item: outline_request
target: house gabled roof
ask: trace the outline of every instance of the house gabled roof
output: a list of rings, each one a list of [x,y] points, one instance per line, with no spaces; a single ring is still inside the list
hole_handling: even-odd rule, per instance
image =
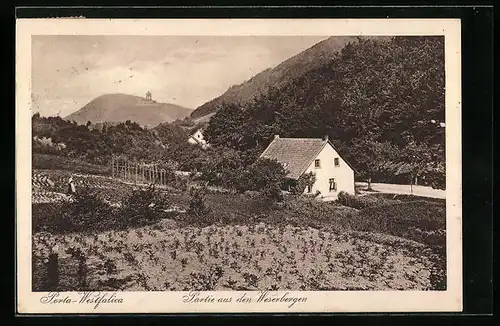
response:
[[[323,149],[328,144],[338,151],[330,141],[319,138],[278,138],[280,137],[274,139],[260,156],[262,158],[274,159],[283,164],[285,168],[288,172],[287,177],[295,179],[298,179],[304,172]],[[347,161],[345,162],[355,171],[356,171]]]

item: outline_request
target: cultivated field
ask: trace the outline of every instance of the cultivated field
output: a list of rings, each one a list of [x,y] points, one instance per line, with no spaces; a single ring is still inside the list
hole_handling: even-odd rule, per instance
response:
[[[202,225],[181,211],[188,210],[190,202],[189,193],[165,188],[160,192],[167,197],[170,206],[179,208],[158,219],[131,227],[119,228],[110,223],[70,233],[59,230],[51,225],[49,219],[57,217],[60,212],[57,202],[33,203],[33,282],[34,290],[166,290],[253,290],[433,290],[445,288],[444,225],[444,203],[428,202],[413,198],[391,199],[366,195],[369,199],[350,198],[348,203],[323,203],[308,199],[290,197],[278,205],[269,205],[254,195],[207,193],[205,202],[216,218]],[[119,207],[134,187],[109,178],[85,175],[77,176],[78,183],[99,189],[110,204]],[[46,186],[34,185],[34,189],[63,194],[68,171],[35,171],[33,175],[48,174],[55,184]],[[113,214],[112,222],[121,218],[120,212]]]
[[[78,278],[78,262],[66,251],[70,248],[79,249],[86,254],[88,273],[87,285],[89,289],[100,290],[104,289],[137,291],[154,290],[255,290],[259,289],[274,290],[282,289],[297,290],[373,290],[404,289],[425,290],[431,288],[430,275],[432,263],[426,255],[426,248],[418,243],[404,244],[381,244],[352,235],[324,232],[313,228],[279,227],[262,223],[251,226],[213,226],[202,228],[189,227],[183,228],[160,225],[119,232],[110,231],[95,235],[82,235],[76,234],[57,236],[40,233],[33,238],[35,258],[40,264],[52,249],[59,254],[59,259],[65,263],[63,277],[70,278],[61,282],[61,288],[68,290],[79,284],[73,281]]]

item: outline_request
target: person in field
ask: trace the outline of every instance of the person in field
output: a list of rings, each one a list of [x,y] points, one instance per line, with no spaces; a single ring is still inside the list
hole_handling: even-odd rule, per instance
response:
[[[76,192],[75,186],[74,183],[73,176],[70,176],[69,180],[68,181],[68,193],[71,194],[75,194]]]

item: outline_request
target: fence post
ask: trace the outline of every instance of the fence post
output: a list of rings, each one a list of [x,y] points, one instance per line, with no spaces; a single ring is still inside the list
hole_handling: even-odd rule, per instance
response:
[[[51,253],[48,258],[47,267],[47,275],[48,281],[46,285],[49,288],[46,290],[54,291],[56,290],[59,284],[59,258],[57,253]]]

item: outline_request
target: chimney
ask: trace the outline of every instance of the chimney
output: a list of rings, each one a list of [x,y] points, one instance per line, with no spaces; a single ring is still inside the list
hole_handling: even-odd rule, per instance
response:
[[[279,135],[274,135],[274,139],[278,139],[279,137]]]
[[[329,136],[327,135],[326,134],[323,138],[324,141],[328,141],[329,140]]]

